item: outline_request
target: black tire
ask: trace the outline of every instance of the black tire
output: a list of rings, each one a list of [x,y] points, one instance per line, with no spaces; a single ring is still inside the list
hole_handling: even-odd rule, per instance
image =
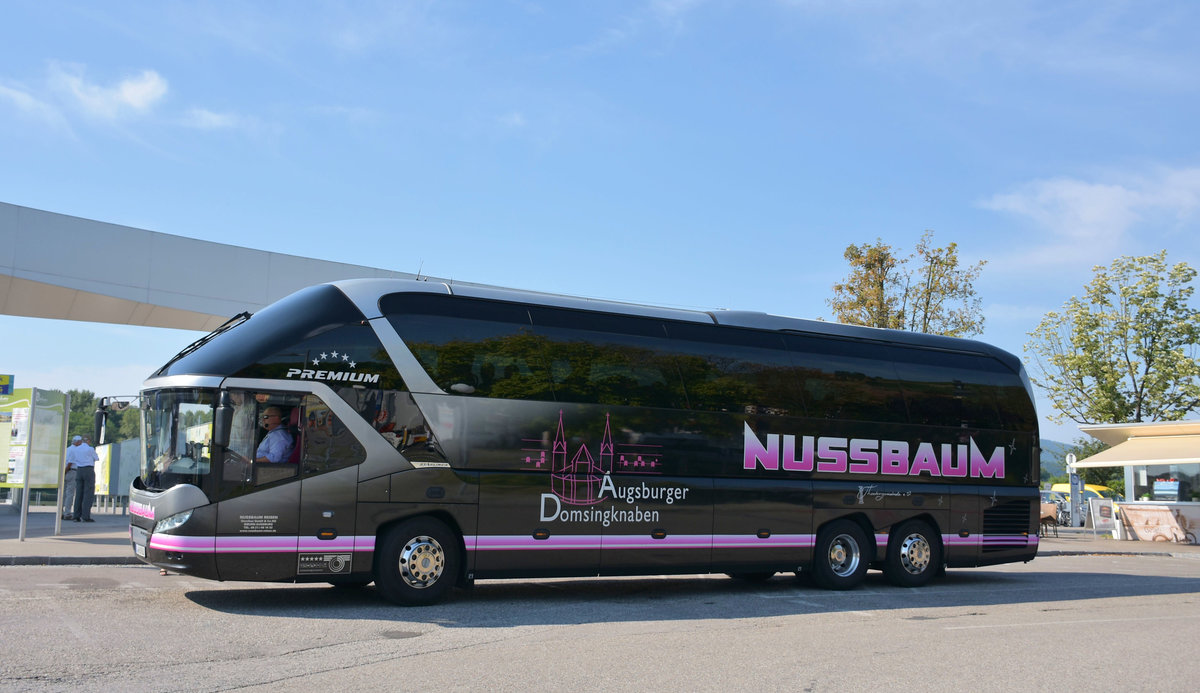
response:
[[[762,572],[747,572],[727,573],[727,576],[733,579],[751,583],[760,582],[764,582],[775,576],[775,572],[764,571]]]
[[[459,540],[453,531],[436,519],[426,517],[409,520],[389,531],[382,538],[382,547],[377,554],[375,564],[375,582],[377,591],[387,600],[400,605],[413,606],[431,605],[443,600],[454,586],[460,571]]]
[[[927,584],[939,571],[942,565],[942,547],[940,538],[929,524],[922,520],[910,520],[901,524],[891,533],[883,571],[886,578],[891,584],[902,587],[917,587]]]
[[[864,579],[869,566],[871,545],[865,532],[858,524],[849,520],[836,520],[823,527],[818,533],[815,546],[811,573],[816,586],[832,590],[848,590],[858,587]]]

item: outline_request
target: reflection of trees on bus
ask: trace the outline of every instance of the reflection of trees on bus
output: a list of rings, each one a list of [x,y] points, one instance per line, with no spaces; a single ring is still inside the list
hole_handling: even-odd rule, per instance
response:
[[[947,364],[941,369],[959,378],[935,379],[928,374],[937,365],[921,364],[921,376],[911,364],[824,353],[807,353],[787,350],[743,349],[735,355],[723,355],[718,344],[710,354],[690,353],[689,345],[662,340],[661,346],[604,343],[603,339],[570,341],[525,333],[472,340],[458,339],[445,342],[409,342],[409,346],[435,382],[444,390],[480,397],[518,400],[596,403],[611,405],[835,419],[850,419],[992,429],[1034,423],[1028,404],[1018,407],[1024,394],[1019,388],[988,382],[992,375],[978,370],[978,358],[965,365]],[[1001,421],[1001,409],[1011,421]],[[911,356],[897,349],[900,358]]]

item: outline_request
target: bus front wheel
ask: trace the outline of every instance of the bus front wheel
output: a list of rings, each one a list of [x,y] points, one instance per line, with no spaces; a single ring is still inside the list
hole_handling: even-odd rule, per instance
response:
[[[394,603],[407,606],[431,605],[444,599],[453,587],[459,570],[459,559],[458,543],[454,534],[444,523],[432,518],[417,518],[408,521],[387,532],[382,541],[382,548],[377,558],[375,572],[376,588],[384,598]]]
[[[857,523],[849,520],[836,520],[823,527],[817,536],[812,567],[812,578],[817,585],[826,589],[837,590],[853,589],[862,583],[867,572],[869,561],[868,555],[869,547],[867,535]]]
[[[887,551],[884,567],[884,573],[887,580],[894,585],[904,587],[917,587],[928,583],[939,571],[942,564],[941,545],[939,538],[929,524],[921,520],[910,520],[900,525],[892,534]]]

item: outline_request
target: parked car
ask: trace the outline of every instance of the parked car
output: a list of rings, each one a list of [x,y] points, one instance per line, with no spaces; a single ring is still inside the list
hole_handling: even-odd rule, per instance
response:
[[[1090,484],[1084,484],[1083,499],[1085,503],[1092,498],[1097,498],[1112,499],[1116,504],[1120,499],[1119,494],[1111,488],[1106,486]],[[1061,493],[1070,501],[1070,485],[1066,483],[1060,483],[1051,485],[1051,491]]]
[[[1042,507],[1041,514],[1045,517],[1053,506],[1054,518],[1058,525],[1065,526],[1070,526],[1070,504],[1066,494],[1057,491],[1049,490],[1040,490]]]
[[[1108,499],[1113,501],[1114,516],[1119,517],[1120,508],[1118,504],[1120,497],[1118,493],[1110,487],[1085,483],[1083,492],[1082,505],[1082,512],[1086,518],[1088,511],[1089,500],[1093,498]],[[1070,489],[1070,484],[1064,483],[1051,485],[1051,491],[1061,493],[1066,501],[1065,505],[1069,511],[1071,498]]]

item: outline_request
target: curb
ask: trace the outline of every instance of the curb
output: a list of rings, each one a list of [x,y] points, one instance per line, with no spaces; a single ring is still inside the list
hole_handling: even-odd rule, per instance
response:
[[[1177,558],[1200,559],[1200,554],[1181,552],[1120,551],[1116,550],[1068,550],[1057,550],[1039,551],[1036,557],[1077,556],[1119,556],[1142,557],[1162,557]]]
[[[64,556],[0,556],[0,566],[52,566],[75,565],[150,565],[135,556],[68,557]]]

